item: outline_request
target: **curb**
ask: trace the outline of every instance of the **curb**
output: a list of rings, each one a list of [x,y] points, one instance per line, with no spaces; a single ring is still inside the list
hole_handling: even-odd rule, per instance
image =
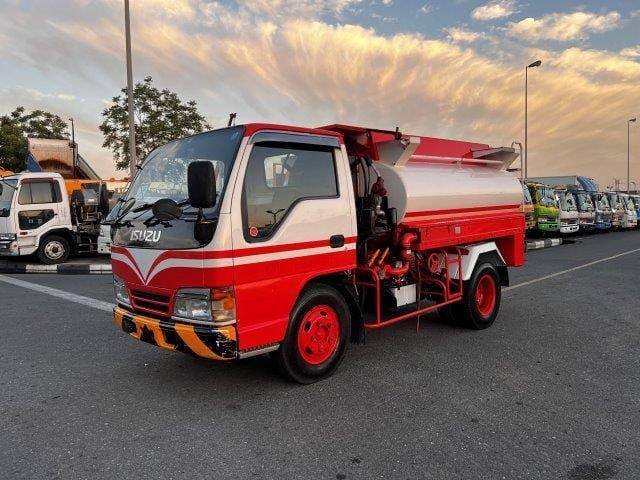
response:
[[[112,274],[111,264],[66,264],[52,265],[32,264],[12,263],[9,262],[5,263],[0,263],[0,273],[45,273],[68,274]]]
[[[526,247],[525,251],[528,251],[553,247],[558,246],[563,244],[563,239],[559,238],[552,238],[554,239],[534,240],[526,240]]]

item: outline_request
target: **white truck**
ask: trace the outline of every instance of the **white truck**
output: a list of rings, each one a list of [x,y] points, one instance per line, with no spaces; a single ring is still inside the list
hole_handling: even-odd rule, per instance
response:
[[[36,254],[40,261],[46,264],[55,264],[64,262],[70,254],[96,251],[101,219],[108,213],[108,192],[104,182],[93,180],[65,180],[60,174],[45,172],[27,172],[0,177],[0,256],[20,256]]]

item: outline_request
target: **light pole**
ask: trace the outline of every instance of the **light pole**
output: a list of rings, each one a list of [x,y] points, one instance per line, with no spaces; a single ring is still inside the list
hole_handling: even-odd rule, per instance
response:
[[[130,27],[129,0],[124,0],[125,12],[125,25],[126,47],[127,86],[128,108],[129,134],[130,180],[132,180],[135,173],[137,161],[136,158],[135,132],[134,113],[133,83],[132,74],[131,36]]]
[[[627,125],[628,129],[627,134],[627,157],[628,162],[627,167],[627,192],[629,195],[630,191],[630,125],[632,122],[636,122],[636,118],[635,117],[628,120]]]
[[[528,175],[528,115],[528,69],[531,68],[539,67],[543,61],[538,60],[526,66],[525,71],[525,126],[524,149],[524,178],[526,179]]]
[[[75,138],[74,119],[72,118],[67,119],[71,122],[72,144],[72,175],[75,177],[73,178],[77,177],[77,158]]]

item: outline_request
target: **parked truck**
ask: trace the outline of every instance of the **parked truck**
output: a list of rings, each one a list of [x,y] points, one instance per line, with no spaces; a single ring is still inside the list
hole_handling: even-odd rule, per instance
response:
[[[638,220],[635,204],[632,199],[631,196],[625,193],[618,193],[618,197],[622,206],[624,212],[621,223],[621,227],[625,229],[637,228]]]
[[[536,222],[533,202],[530,191],[525,184],[522,184],[523,194],[523,198],[521,210],[525,218],[525,222],[526,232],[529,233],[534,231],[536,227]]]
[[[543,234],[548,233],[559,232],[560,228],[559,221],[559,207],[555,192],[552,187],[536,182],[528,182],[527,185],[530,191],[533,201],[536,224],[536,228],[538,232]]]
[[[617,192],[604,192],[607,198],[611,209],[612,215],[612,228],[616,229],[623,228],[623,224],[625,223],[625,212],[623,204]]]
[[[612,221],[613,217],[613,212],[607,196],[604,192],[591,192],[591,197],[595,207],[595,226],[598,231],[606,231],[611,229],[613,225]]]
[[[558,202],[559,210],[559,219],[560,225],[559,230],[561,234],[570,234],[578,232],[579,228],[579,215],[575,198],[572,193],[565,188],[556,188],[555,191]]]
[[[636,210],[637,218],[640,219],[640,195],[636,194],[633,194],[629,196],[634,205]]]
[[[595,207],[590,194],[586,190],[571,190],[572,193],[576,200],[579,218],[579,231],[587,232],[592,231],[596,228],[595,221],[596,216]]]
[[[524,264],[524,218],[520,210],[523,191],[517,179],[505,169],[517,156],[514,149],[467,142],[404,135],[398,132],[340,125],[310,128],[265,124],[250,124],[211,131],[177,140],[152,151],[133,180],[113,227],[112,260],[117,305],[114,310],[115,323],[132,337],[166,348],[223,362],[271,352],[282,372],[292,380],[307,384],[330,375],[340,363],[350,341],[360,341],[365,331],[378,329],[437,310],[471,328],[484,330],[494,322],[499,311],[501,287],[508,284],[508,267]]]
[[[35,254],[44,264],[54,264],[64,262],[71,252],[90,252],[95,251],[101,218],[108,210],[108,194],[103,182],[91,180],[66,180],[58,173],[35,173],[29,172],[9,175],[0,178],[0,256],[21,256]]]

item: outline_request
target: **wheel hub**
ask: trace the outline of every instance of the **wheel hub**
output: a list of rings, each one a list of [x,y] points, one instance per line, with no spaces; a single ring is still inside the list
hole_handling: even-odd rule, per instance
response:
[[[479,313],[484,317],[489,317],[493,312],[497,303],[496,301],[497,289],[495,281],[492,276],[488,274],[484,274],[479,280],[477,286],[476,285],[475,298],[476,306]]]
[[[58,259],[62,257],[64,253],[64,248],[61,243],[56,241],[48,242],[44,250],[47,257],[54,260]]]
[[[300,324],[298,334],[298,350],[304,361],[310,364],[317,365],[327,361],[334,353],[338,345],[340,334],[340,326],[338,316],[335,310],[331,307],[327,305],[319,305],[310,309],[304,316]]]

